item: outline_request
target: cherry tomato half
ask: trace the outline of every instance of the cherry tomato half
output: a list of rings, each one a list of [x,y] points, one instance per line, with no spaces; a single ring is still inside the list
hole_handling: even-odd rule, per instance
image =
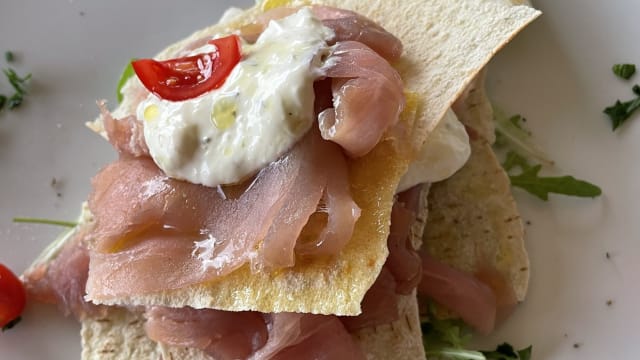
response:
[[[22,283],[6,266],[0,264],[0,328],[3,328],[13,321],[17,319],[24,310],[26,302],[26,293]]]
[[[207,42],[216,46],[218,51],[164,61],[158,61],[151,59],[141,59],[132,62],[133,69],[144,86],[151,92],[163,99],[173,101],[179,101],[194,98],[204,93],[221,86],[229,74],[241,58],[239,40],[237,34],[216,39]]]

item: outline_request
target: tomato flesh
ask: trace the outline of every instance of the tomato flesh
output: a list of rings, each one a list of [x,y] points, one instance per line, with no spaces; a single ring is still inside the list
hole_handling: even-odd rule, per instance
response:
[[[3,328],[11,322],[19,317],[26,305],[26,293],[22,282],[4,265],[0,264],[0,328]]]
[[[224,82],[229,74],[239,61],[241,57],[238,35],[231,35],[226,37],[210,40],[208,43],[216,46],[218,51],[163,61],[158,61],[151,59],[141,59],[132,62],[133,69],[145,88],[163,99],[173,101],[180,101],[194,98],[209,91],[220,87]]]

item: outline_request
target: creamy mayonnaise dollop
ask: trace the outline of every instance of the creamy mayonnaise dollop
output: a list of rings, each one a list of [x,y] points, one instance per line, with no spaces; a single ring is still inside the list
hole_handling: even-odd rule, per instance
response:
[[[468,159],[471,152],[468,135],[463,125],[457,118],[454,112],[449,108],[443,118],[433,131],[427,138],[416,158],[409,166],[407,173],[402,178],[398,187],[397,192],[401,192],[421,183],[431,183],[444,180],[450,177],[464,165]]]
[[[137,116],[144,121],[144,135],[153,160],[168,176],[207,186],[235,183],[243,180],[279,157],[296,143],[310,128],[315,120],[313,110],[314,96],[313,81],[322,75],[322,62],[330,50],[326,42],[335,36],[332,30],[324,26],[306,7],[294,14],[280,20],[271,22],[253,45],[242,44],[242,60],[237,64],[221,87],[193,99],[175,102],[164,100],[152,94],[137,107]],[[214,45],[206,45],[193,51],[192,55],[215,51]]]

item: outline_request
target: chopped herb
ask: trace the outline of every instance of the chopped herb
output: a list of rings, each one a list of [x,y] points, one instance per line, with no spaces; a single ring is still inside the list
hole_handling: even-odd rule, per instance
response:
[[[16,73],[14,69],[8,68],[3,70],[8,80],[16,92],[22,94],[26,94],[26,85],[28,81],[31,77],[31,73],[26,75],[27,76],[21,77]]]
[[[12,86],[15,92],[12,96],[8,98],[8,102],[6,104],[10,110],[12,110],[18,107],[22,104],[24,97],[27,93],[27,86],[28,82],[31,78],[31,73],[21,78],[12,68],[2,69],[5,75]],[[6,96],[4,101],[7,101]]]
[[[619,77],[626,80],[630,79],[635,73],[637,67],[633,64],[615,64],[612,68],[613,73]]]
[[[125,84],[126,84],[127,80],[135,74],[134,70],[132,66],[132,61],[135,59],[131,59],[127,65],[124,69],[118,82],[117,89],[117,99],[119,103],[121,103],[123,99],[122,89]]]
[[[18,317],[12,320],[3,327],[2,328],[2,332],[11,329],[21,321],[22,319],[19,315]]]
[[[614,105],[607,107],[603,112],[608,115],[612,123],[612,130],[616,130],[620,126],[640,107],[640,97],[632,100],[622,102],[619,100],[617,100]]]
[[[8,100],[8,109],[11,110],[12,110],[18,107],[22,104],[23,100],[23,94],[15,93],[15,94],[11,96]]]
[[[470,350],[465,348],[471,337],[471,332],[468,328],[462,321],[449,319],[445,320],[437,319],[433,314],[432,308],[429,315],[429,321],[423,322],[421,325],[425,350],[428,359],[467,360],[530,360],[532,346],[515,352],[511,345],[505,343],[499,346],[493,351],[484,351]]]
[[[571,176],[551,177],[542,177],[538,175],[542,165],[530,165],[524,157],[513,151],[509,151],[503,166],[508,173],[512,185],[521,188],[545,201],[548,200],[548,194],[551,193],[582,197],[595,197],[601,195],[601,189],[597,186],[586,181],[577,179]],[[520,168],[521,172],[516,175],[508,172],[516,168]]]
[[[582,344],[577,342],[578,343],[574,343],[573,346],[576,350],[577,349],[580,348]]]
[[[26,223],[41,224],[54,225],[68,227],[74,227],[78,225],[78,223],[76,222],[63,221],[46,219],[36,218],[14,218],[13,221],[17,223]]]
[[[5,54],[5,58],[6,62],[10,63],[14,61],[15,58],[13,52],[9,51],[6,51]]]

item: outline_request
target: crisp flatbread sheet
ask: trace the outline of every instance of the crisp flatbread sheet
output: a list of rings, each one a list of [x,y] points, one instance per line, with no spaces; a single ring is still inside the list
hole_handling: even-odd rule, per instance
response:
[[[525,247],[523,224],[511,191],[510,181],[491,148],[491,142],[494,138],[493,129],[492,109],[483,88],[484,71],[466,92],[467,96],[454,106],[463,115],[459,117],[466,125],[474,130],[475,136],[471,136],[471,155],[464,167],[447,180],[433,185],[429,195],[429,210],[428,225],[424,233],[424,245],[433,256],[456,268],[472,274],[484,267],[496,269],[513,289],[519,302],[524,300],[527,291],[529,278],[529,261]]]

